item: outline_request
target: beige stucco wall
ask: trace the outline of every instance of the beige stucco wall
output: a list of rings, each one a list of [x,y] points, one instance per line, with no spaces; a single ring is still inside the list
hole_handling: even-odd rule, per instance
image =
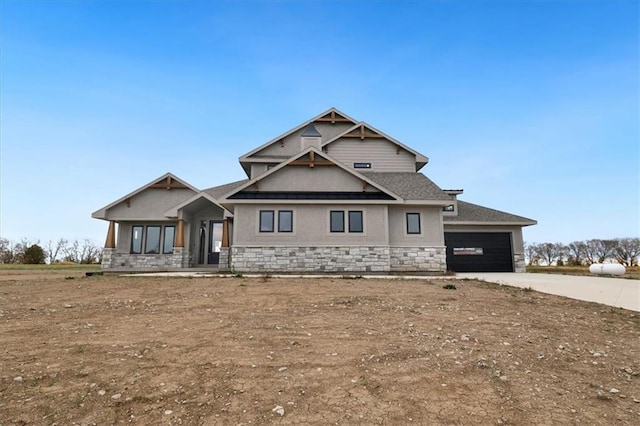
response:
[[[387,224],[387,206],[379,205],[272,205],[267,204],[258,206],[240,204],[235,206],[233,245],[244,246],[271,246],[275,245],[308,246],[337,245],[337,246],[356,245],[374,246],[379,245],[388,245]],[[345,210],[345,223],[349,210],[363,210],[364,233],[333,233],[329,232],[330,210]],[[258,231],[260,210],[275,210],[275,228],[277,232],[277,210],[293,210],[294,233],[262,233]]]
[[[136,219],[153,220],[166,220],[164,213],[171,208],[179,204],[194,195],[196,193],[189,189],[173,189],[169,190],[163,189],[155,189],[149,188],[131,197],[128,207],[126,200],[107,210],[106,215],[106,220],[132,220]]]
[[[441,207],[409,206],[389,206],[389,240],[391,246],[397,246],[401,247],[406,246],[444,246],[444,240]],[[421,227],[421,234],[407,234],[406,229],[406,213],[420,213]]]
[[[387,172],[416,172],[416,159],[414,155],[403,149],[398,150],[397,145],[385,139],[371,138],[366,138],[362,140],[358,138],[342,138],[324,147],[329,156],[341,162],[351,168],[355,162],[370,162],[372,167],[366,171]]]
[[[260,180],[259,185],[259,191],[354,191],[359,192],[363,190],[363,181],[337,166],[317,166],[313,168],[306,166],[287,166]],[[367,190],[372,191],[379,192],[377,189],[367,185]]]
[[[522,228],[518,226],[496,225],[449,225],[445,223],[444,226],[444,232],[509,232],[512,236],[512,249],[514,254],[520,254],[524,253],[522,230]]]

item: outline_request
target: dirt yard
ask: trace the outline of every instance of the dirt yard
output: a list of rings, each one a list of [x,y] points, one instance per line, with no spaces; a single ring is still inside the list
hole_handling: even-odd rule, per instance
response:
[[[587,424],[591,425],[640,424],[640,315],[630,311],[474,281],[435,280],[335,279],[213,278],[83,277],[81,272],[5,271],[0,274],[0,424],[184,424],[390,424],[452,425],[457,424]]]

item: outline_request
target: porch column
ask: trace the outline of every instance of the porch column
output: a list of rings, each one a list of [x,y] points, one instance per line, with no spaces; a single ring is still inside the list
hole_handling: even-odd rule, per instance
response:
[[[224,218],[223,220],[222,237],[222,241],[221,246],[224,247],[229,247],[229,222],[228,218]]]
[[[184,220],[182,219],[178,219],[175,247],[180,248],[184,248]]]
[[[112,249],[116,247],[115,225],[115,221],[111,220],[110,220],[105,244],[104,248],[112,248]]]

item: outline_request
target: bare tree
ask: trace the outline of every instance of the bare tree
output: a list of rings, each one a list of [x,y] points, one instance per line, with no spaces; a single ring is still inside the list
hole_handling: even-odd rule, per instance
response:
[[[64,251],[68,242],[66,239],[61,238],[55,242],[51,240],[47,242],[44,248],[46,255],[48,264],[52,264],[58,261],[58,256],[64,253]]]
[[[14,251],[14,247],[13,243],[9,240],[4,238],[0,238],[0,263],[5,264],[10,264],[16,262],[16,257]]]
[[[589,240],[594,242],[594,253],[597,259],[597,263],[602,263],[611,258],[614,257],[615,250],[617,243],[613,240],[594,240]]]
[[[89,239],[85,239],[82,244],[80,251],[80,263],[87,264],[92,264],[97,263],[101,251],[100,247],[90,240]]]
[[[616,260],[623,265],[629,267],[638,265],[638,258],[640,255],[640,238],[622,238],[614,240],[616,244],[614,249]]]
[[[63,260],[67,262],[80,263],[81,256],[79,243],[76,239],[71,243],[66,245],[64,249],[64,255]]]
[[[568,256],[567,263],[573,266],[578,266],[582,265],[586,262],[588,262],[587,257],[587,250],[586,243],[582,241],[576,241],[567,245],[567,252]]]
[[[538,265],[540,260],[539,251],[539,244],[535,243],[524,243],[524,253],[529,265]]]
[[[543,261],[548,265],[552,265],[558,258],[560,254],[558,250],[558,244],[554,243],[543,243],[538,246],[538,254]]]

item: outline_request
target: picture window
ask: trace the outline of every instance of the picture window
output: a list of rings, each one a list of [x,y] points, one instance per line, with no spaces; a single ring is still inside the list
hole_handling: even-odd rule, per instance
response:
[[[407,213],[406,218],[407,234],[421,234],[420,219],[420,213]]]

